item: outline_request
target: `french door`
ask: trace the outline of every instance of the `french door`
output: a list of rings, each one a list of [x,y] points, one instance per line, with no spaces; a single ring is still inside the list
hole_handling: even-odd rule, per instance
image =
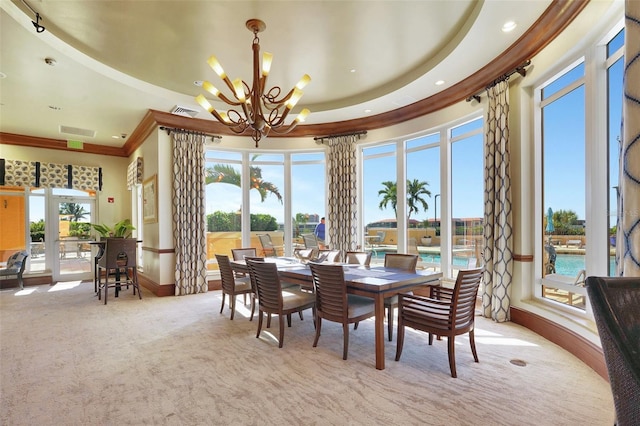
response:
[[[91,227],[95,206],[95,199],[83,191],[69,190],[54,190],[49,205],[48,214],[47,241],[51,241],[52,276],[54,281],[88,280],[92,279],[93,258],[92,246],[88,244],[91,239]]]

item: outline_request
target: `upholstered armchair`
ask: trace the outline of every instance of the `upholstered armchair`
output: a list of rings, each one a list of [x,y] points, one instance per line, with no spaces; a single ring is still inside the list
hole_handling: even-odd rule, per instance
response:
[[[17,252],[10,256],[8,260],[5,268],[0,269],[0,276],[7,276],[5,277],[15,276],[18,280],[19,285],[21,290],[24,288],[23,281],[23,275],[26,265],[27,258],[29,253],[23,250]]]

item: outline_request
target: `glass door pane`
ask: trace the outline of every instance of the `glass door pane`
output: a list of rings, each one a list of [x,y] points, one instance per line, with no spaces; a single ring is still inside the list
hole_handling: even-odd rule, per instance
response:
[[[72,196],[55,197],[52,206],[57,213],[57,220],[54,220],[53,226],[55,229],[54,258],[53,281],[78,279],[83,280],[92,278],[93,254],[89,244],[94,201],[90,199],[84,199]]]

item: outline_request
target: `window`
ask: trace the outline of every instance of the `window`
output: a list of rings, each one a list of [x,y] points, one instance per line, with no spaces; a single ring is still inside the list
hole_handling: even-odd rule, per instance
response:
[[[293,247],[304,246],[301,235],[307,233],[313,233],[321,218],[325,216],[326,197],[324,153],[319,153],[291,154],[291,195],[292,229]]]
[[[582,61],[541,88],[541,112],[543,210],[539,214],[544,223],[542,241],[544,263],[542,272],[544,276],[550,276],[550,282],[545,281],[542,287],[542,297],[561,303],[585,309],[585,298],[563,287],[556,287],[553,281],[569,284],[585,269],[585,200],[586,170],[585,155],[586,151],[585,128],[585,65]]]
[[[623,92],[623,74],[624,60],[623,53],[624,31],[620,31],[607,45],[607,79],[608,97],[607,102],[608,108],[609,168],[609,183],[608,187],[609,207],[609,221],[607,225],[609,238],[609,255],[608,270],[609,276],[615,276],[615,253],[617,224],[619,169],[621,130],[621,124]]]
[[[362,184],[363,203],[361,203],[365,237],[364,242],[365,250],[373,250],[372,263],[383,263],[385,253],[390,250],[394,252],[398,250],[396,246],[398,241],[396,217],[397,197],[396,144],[386,144],[372,147],[363,147],[362,152],[363,165]]]
[[[215,254],[231,255],[231,248],[258,247],[258,255],[262,254],[258,234],[269,233],[275,246],[286,246],[286,254],[299,243],[300,232],[312,232],[324,211],[326,203],[324,152],[284,153],[265,152],[257,153],[208,150],[206,154],[207,166],[206,214],[207,218],[207,256],[210,269],[216,269]]]
[[[243,202],[242,191],[242,154],[237,152],[207,151],[205,155],[206,159],[206,205],[205,210],[206,220],[208,269],[214,269],[213,260],[215,260],[215,254],[231,255],[230,249],[243,247],[242,238],[242,206]]]
[[[614,275],[615,233],[615,222],[617,214],[617,194],[620,128],[621,124],[623,50],[624,32],[612,30],[611,37],[584,50],[584,56],[536,88],[536,98],[539,103],[538,119],[536,126],[540,143],[538,154],[541,161],[537,166],[540,178],[536,188],[538,204],[538,254],[535,266],[541,279],[536,282],[535,294],[547,302],[576,313],[589,312],[584,281],[586,275]]]
[[[407,233],[408,253],[420,254],[423,265],[440,271],[440,228],[437,205],[440,194],[440,133],[434,133],[406,141],[406,172],[409,183],[407,190],[409,208],[413,205],[418,211],[410,211]],[[426,204],[426,210],[422,204],[423,200]]]
[[[465,124],[452,128],[450,133],[451,149],[451,263],[452,277],[457,276],[457,270],[474,266],[479,263],[483,249],[484,187],[484,152],[483,119],[477,119]]]

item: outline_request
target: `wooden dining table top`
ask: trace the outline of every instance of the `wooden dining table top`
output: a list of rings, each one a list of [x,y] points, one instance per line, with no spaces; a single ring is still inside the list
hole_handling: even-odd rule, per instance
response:
[[[375,303],[375,332],[376,368],[380,370],[385,369],[384,340],[384,326],[385,314],[384,299],[399,293],[406,292],[425,285],[439,285],[443,273],[431,271],[423,271],[409,272],[393,268],[388,268],[381,266],[364,266],[352,264],[334,263],[343,267],[348,293],[373,298]],[[294,258],[285,257],[267,258],[263,261],[275,263],[278,268],[279,276],[288,282],[295,282],[308,287],[312,287],[312,275],[309,267]],[[234,260],[230,262],[233,269],[240,272],[248,272],[248,268],[244,260]]]

